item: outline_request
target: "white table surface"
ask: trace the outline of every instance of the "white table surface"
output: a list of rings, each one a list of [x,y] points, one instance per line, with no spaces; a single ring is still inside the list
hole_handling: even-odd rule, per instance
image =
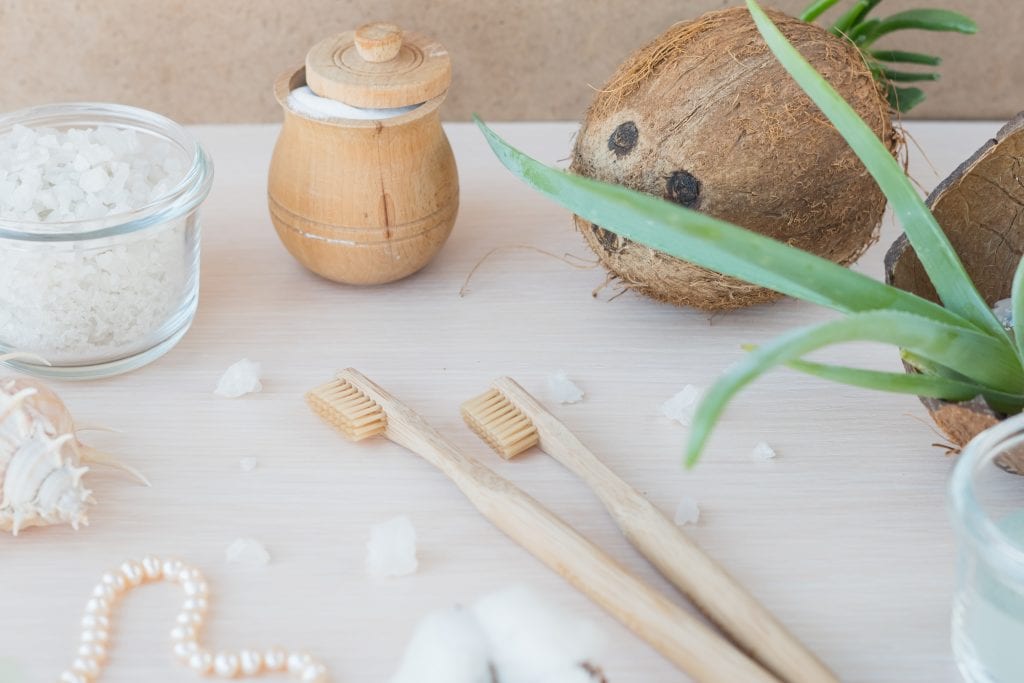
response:
[[[424,272],[392,286],[364,289],[334,285],[307,272],[289,257],[274,235],[265,205],[266,172],[276,126],[207,126],[194,129],[216,161],[216,183],[204,210],[201,308],[193,328],[177,349],[150,367],[106,381],[57,385],[81,423],[108,425],[122,433],[96,433],[90,439],[146,472],[154,487],[136,487],[117,474],[91,474],[98,501],[86,530],[57,527],[0,537],[0,659],[21,667],[20,681],[53,681],[73,655],[83,605],[100,573],[124,559],[149,553],[180,556],[204,569],[213,587],[213,607],[206,642],[216,648],[271,645],[307,648],[328,663],[335,681],[386,682],[417,620],[430,610],[525,582],[557,605],[600,622],[610,639],[601,661],[612,683],[679,681],[687,678],[479,516],[452,484],[425,463],[387,442],[351,445],[317,419],[302,403],[302,394],[343,366],[356,366],[418,410],[456,441],[534,495],[647,580],[679,598],[628,545],[588,489],[542,454],[502,463],[461,424],[457,406],[500,374],[511,374],[544,400],[546,374],[564,368],[587,392],[581,404],[554,406],[554,411],[618,472],[670,515],[684,494],[699,500],[703,516],[692,534],[847,682],[943,683],[958,680],[947,639],[955,551],[943,501],[950,464],[917,399],[839,387],[781,370],[743,392],[723,420],[700,466],[687,473],[679,462],[686,429],[659,416],[659,405],[688,383],[707,386],[752,343],[831,314],[795,300],[715,317],[662,305],[610,287],[591,297],[605,277],[600,268],[578,269],[526,249],[501,250],[480,267],[463,298],[458,290],[475,263],[494,246],[525,245],[590,257],[565,211],[530,191],[499,166],[472,125],[447,126],[461,172],[462,207],[448,246]],[[176,589],[161,584],[128,595],[116,619],[111,663],[101,682],[196,681],[172,659],[167,634],[181,601]],[[912,145],[912,174],[928,189],[994,133],[997,124],[913,123],[908,128],[939,174]],[[408,514],[419,532],[421,568],[415,576],[374,583],[363,575],[364,545],[371,524]],[[512,142],[551,164],[567,158],[574,124],[497,125]],[[264,392],[235,401],[211,394],[223,369],[244,356],[264,363]],[[225,548],[241,535],[262,540],[274,558],[266,568],[242,569],[224,563]],[[896,352],[876,345],[839,351],[850,362],[899,370]],[[880,278],[884,251],[900,231],[887,219],[881,240],[858,267]],[[755,464],[748,453],[762,439],[778,449],[777,461]],[[255,456],[259,469],[243,474],[239,459]]]

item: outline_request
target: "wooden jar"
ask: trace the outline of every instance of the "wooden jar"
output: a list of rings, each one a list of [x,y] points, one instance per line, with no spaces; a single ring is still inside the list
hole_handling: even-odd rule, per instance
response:
[[[364,285],[387,283],[407,276],[423,268],[443,246],[454,224],[458,207],[458,176],[453,154],[440,122],[439,109],[447,94],[451,71],[447,50],[439,43],[386,24],[371,24],[323,41],[310,50],[304,67],[279,77],[274,92],[284,111],[284,122],[270,165],[268,189],[269,210],[277,233],[289,252],[309,270],[336,282]],[[359,108],[393,108],[419,105],[399,116],[369,120],[312,117],[290,107],[288,94],[307,83],[316,95]]]

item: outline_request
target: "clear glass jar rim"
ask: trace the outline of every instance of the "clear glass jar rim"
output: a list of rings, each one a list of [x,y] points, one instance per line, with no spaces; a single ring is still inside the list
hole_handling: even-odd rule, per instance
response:
[[[159,199],[132,211],[83,221],[41,222],[34,223],[21,220],[0,219],[0,239],[40,242],[54,242],[83,241],[127,234],[175,219],[190,212],[206,198],[212,185],[213,175],[212,161],[200,144],[183,126],[164,116],[142,108],[111,103],[73,102],[42,105],[0,115],[0,133],[17,125],[32,127],[54,126],[72,119],[77,126],[134,126],[160,136],[177,146],[191,159],[191,166],[177,184]],[[81,228],[91,225],[96,228]]]
[[[1008,442],[1018,440],[1024,444],[1024,413],[1009,418],[979,434],[965,447],[958,460],[951,476],[948,491],[950,512],[959,531],[990,563],[1024,582],[1024,544],[1007,535],[985,511],[974,492],[975,475],[981,467],[992,463]],[[1024,490],[1024,475],[1020,480]]]

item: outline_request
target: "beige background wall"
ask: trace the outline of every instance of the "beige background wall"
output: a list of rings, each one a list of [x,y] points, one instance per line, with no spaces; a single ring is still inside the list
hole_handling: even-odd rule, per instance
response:
[[[238,122],[279,120],[270,87],[277,74],[301,62],[307,48],[322,37],[376,19],[389,20],[442,39],[452,54],[456,74],[445,114],[450,119],[466,119],[474,110],[491,119],[578,119],[592,95],[588,84],[600,85],[624,56],[676,21],[695,17],[704,11],[738,4],[740,0],[273,0],[0,0],[0,61],[5,69],[0,98],[0,111],[57,100],[119,101],[153,109],[185,122]],[[1024,3],[1017,0],[886,0],[881,7],[888,13],[926,4],[969,12],[982,26],[976,37],[903,33],[885,44],[942,54],[944,80],[927,86],[931,97],[913,115],[928,118],[1007,118],[1024,106],[1024,42],[1018,34],[1024,26]],[[777,0],[772,4],[796,14],[805,0]]]

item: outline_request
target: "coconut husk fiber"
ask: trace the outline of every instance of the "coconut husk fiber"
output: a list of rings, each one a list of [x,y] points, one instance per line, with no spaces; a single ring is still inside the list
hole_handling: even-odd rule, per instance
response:
[[[679,23],[628,58],[596,95],[577,136],[571,171],[589,177],[626,186],[718,217],[846,265],[855,261],[876,238],[886,200],[851,149],[770,52],[745,7],[709,13],[693,21]],[[620,237],[577,217],[576,225],[607,268],[628,287],[659,300],[706,310],[732,309],[780,298],[778,293],[714,273]],[[774,10],[770,15],[783,32],[894,151],[898,144],[885,97],[858,51],[849,41]]]
[[[983,297],[990,306],[1010,296],[1013,276],[1024,251],[1024,112],[1013,120],[938,186],[926,201]],[[921,399],[939,428],[957,447],[962,447],[979,433],[996,424],[1005,417],[990,407],[983,398],[979,397],[969,402],[955,403],[929,398]],[[885,259],[887,283],[937,302],[938,296],[906,236],[902,235],[890,248]],[[1024,455],[1004,459],[1004,468],[1024,474]]]

